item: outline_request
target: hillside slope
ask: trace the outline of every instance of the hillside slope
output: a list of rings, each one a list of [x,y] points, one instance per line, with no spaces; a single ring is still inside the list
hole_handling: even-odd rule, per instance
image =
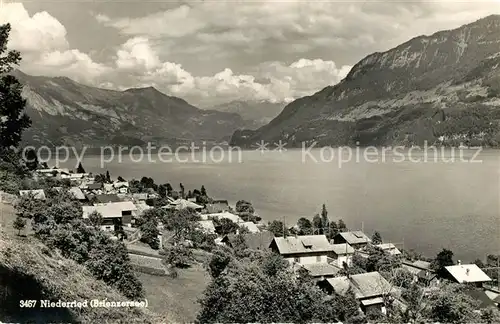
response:
[[[159,318],[145,308],[130,307],[118,308],[91,307],[73,308],[19,308],[19,300],[37,300],[40,306],[40,300],[48,299],[54,301],[82,301],[95,299],[113,301],[126,301],[126,299],[115,290],[102,282],[95,280],[85,268],[70,260],[64,258],[54,251],[32,238],[15,238],[7,235],[0,230],[0,322],[35,323],[61,322],[82,323],[150,323],[169,322],[168,319]]]
[[[258,141],[274,142],[283,141],[289,146],[301,146],[303,142],[309,143],[316,142],[320,145],[387,145],[402,144],[406,145],[421,144],[425,141],[435,144],[456,145],[460,142],[472,145],[499,145],[500,95],[500,16],[492,15],[456,29],[438,32],[430,36],[418,36],[388,51],[369,55],[355,65],[345,79],[336,85],[327,87],[313,95],[295,100],[284,108],[283,112],[268,124],[255,131],[236,131],[231,140],[232,145],[249,146]]]
[[[132,145],[150,141],[161,143],[168,143],[180,140],[209,140],[218,141],[229,138],[234,131],[247,125],[238,114],[198,109],[182,99],[166,95],[152,87],[119,91],[100,89],[80,84],[66,77],[55,77],[31,76],[18,71],[13,72],[23,85],[23,95],[27,100],[27,112],[33,121],[32,129],[27,130],[23,140],[27,142],[60,145],[65,143],[71,145],[81,144],[92,145],[104,145],[113,144]]]
[[[254,122],[255,129],[268,123],[280,113],[283,109],[285,105],[284,103],[275,103],[264,101],[232,101],[217,105],[210,108],[211,110],[215,110],[223,112],[234,113],[239,114],[243,119],[248,121],[249,123]]]

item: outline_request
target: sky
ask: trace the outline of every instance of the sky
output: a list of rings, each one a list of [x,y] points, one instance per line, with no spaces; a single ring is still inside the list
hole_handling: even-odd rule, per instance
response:
[[[106,0],[34,0],[19,2],[0,0],[0,23],[11,22],[12,28],[8,48],[20,51],[23,57],[20,69],[31,75],[66,76],[87,85],[120,90],[135,87],[153,86],[166,94],[180,97],[197,106],[204,107],[235,100],[264,100],[274,102],[289,102],[296,98],[313,94],[326,86],[336,84],[345,77],[353,65],[368,54],[385,51],[419,35],[429,35],[439,30],[452,29],[492,14],[500,14],[500,0],[480,1],[397,1],[253,0],[200,0],[196,1]]]

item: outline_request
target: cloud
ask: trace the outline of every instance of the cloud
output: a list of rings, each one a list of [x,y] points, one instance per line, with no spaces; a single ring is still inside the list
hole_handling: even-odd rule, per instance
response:
[[[121,76],[112,78],[121,81],[120,86],[127,84],[132,87],[138,84],[143,86],[152,85],[165,92],[188,99],[194,103],[207,105],[236,100],[265,100],[273,102],[288,102],[298,97],[311,94],[325,87],[339,82],[349,71],[351,66],[338,67],[333,61],[326,61],[319,59],[300,59],[288,65],[281,62],[271,62],[263,63],[253,69],[252,74],[236,74],[229,67],[211,76],[196,76],[186,70],[179,64],[171,62],[161,62],[147,39],[142,37],[136,37],[129,40],[120,47],[117,52],[116,69],[115,73]],[[109,86],[113,83],[112,79],[102,83]],[[127,73],[134,70],[134,75]]]
[[[64,75],[83,82],[92,82],[97,77],[108,71],[107,67],[92,60],[89,55],[83,53],[76,49],[71,49],[66,37],[67,33],[66,28],[55,18],[45,11],[36,13],[31,17],[22,3],[6,3],[0,12],[0,24],[6,23],[10,23],[12,27],[8,45],[10,49],[21,51],[23,58],[21,63],[21,67],[26,73],[41,74],[50,76]]]

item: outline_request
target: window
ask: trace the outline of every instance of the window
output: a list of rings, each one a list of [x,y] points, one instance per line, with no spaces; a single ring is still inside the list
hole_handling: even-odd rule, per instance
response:
[[[299,263],[300,263],[300,257],[295,257],[294,260],[294,262]]]
[[[319,262],[317,263],[321,262],[321,256],[317,256],[316,258],[316,262]]]

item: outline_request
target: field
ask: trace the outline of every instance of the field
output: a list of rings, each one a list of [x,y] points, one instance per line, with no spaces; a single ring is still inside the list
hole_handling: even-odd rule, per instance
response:
[[[162,276],[156,276],[143,273],[136,273],[142,283],[145,290],[149,305],[149,309],[155,313],[160,314],[168,314],[169,318],[178,323],[193,323],[200,308],[197,302],[210,280],[208,273],[203,269],[202,265],[195,265],[188,269],[179,269],[177,278],[173,278]]]

